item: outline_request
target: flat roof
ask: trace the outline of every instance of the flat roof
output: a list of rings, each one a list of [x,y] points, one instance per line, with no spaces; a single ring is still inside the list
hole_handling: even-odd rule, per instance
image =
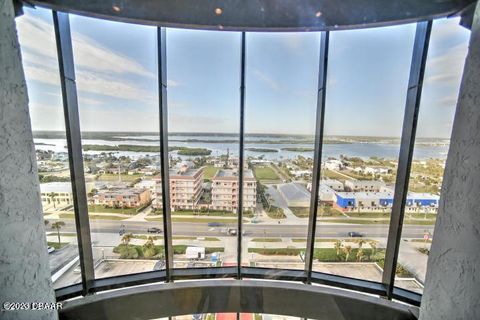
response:
[[[41,193],[49,193],[53,192],[60,193],[72,193],[72,187],[70,182],[49,182],[51,183],[46,183],[40,184]]]
[[[100,191],[99,194],[106,195],[123,195],[121,196],[128,195],[135,195],[140,194],[146,191],[147,191],[147,189],[139,188],[131,188],[129,189],[119,189]]]
[[[214,179],[229,179],[233,178],[237,179],[238,177],[238,172],[237,170],[229,169],[219,169],[213,178]],[[254,176],[252,170],[248,169],[244,169],[244,178],[250,179],[254,179]]]
[[[285,197],[287,201],[308,201],[310,198],[310,192],[302,185],[298,183],[286,183],[284,184],[279,184],[277,187],[280,193]]]

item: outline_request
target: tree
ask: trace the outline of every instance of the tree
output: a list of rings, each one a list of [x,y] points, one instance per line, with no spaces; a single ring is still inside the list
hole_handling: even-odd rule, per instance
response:
[[[358,245],[359,250],[360,249],[362,249],[364,243],[365,245],[366,241],[362,239],[359,239],[356,241]]]
[[[337,240],[336,242],[335,240],[334,247],[335,248],[337,257],[340,255],[340,252],[342,245],[341,241]]]
[[[360,248],[357,252],[356,259],[357,257],[357,262],[361,262],[362,258],[364,257],[364,253],[363,249]]]
[[[194,215],[195,213],[195,197],[194,194],[191,198],[192,204],[192,208]]]
[[[44,223],[46,227],[49,223],[49,221],[48,220],[44,220]]]
[[[52,228],[57,230],[58,242],[59,248],[61,244],[60,232],[60,230],[64,225],[65,227],[65,222],[61,221],[57,221],[51,224]]]
[[[55,200],[58,195],[57,193],[53,192],[52,192],[48,194],[48,196],[51,200],[53,203],[54,208],[56,208],[55,201]]]
[[[373,240],[369,242],[369,244],[372,250],[372,255],[373,257],[376,253],[377,245],[377,241]]]
[[[128,233],[124,234],[121,240],[125,245],[128,248],[130,242],[133,237],[132,233]]]
[[[343,250],[344,250],[346,256],[345,261],[347,262],[349,258],[350,253],[351,255],[352,247],[350,245],[346,245],[348,246],[345,246]]]
[[[147,240],[143,246],[143,253],[144,257],[151,257],[155,255],[155,251],[154,240],[152,236],[148,236]]]

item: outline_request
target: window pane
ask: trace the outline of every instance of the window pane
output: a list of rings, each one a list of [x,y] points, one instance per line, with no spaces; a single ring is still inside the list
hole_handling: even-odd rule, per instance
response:
[[[245,249],[242,260],[252,266],[274,268],[305,269],[304,256],[306,245],[307,228],[310,200],[309,188],[312,174],[315,125],[320,33],[248,33],[247,38],[247,57],[245,147],[246,163],[244,202],[245,232],[243,245]]]
[[[459,19],[445,20],[434,21],[426,66],[413,160],[409,183],[409,190],[405,211],[404,224],[398,259],[396,286],[422,293],[431,241],[434,235],[434,229],[444,170],[460,83],[468,45],[469,31],[459,25]]]
[[[209,31],[199,31],[176,29],[167,29],[167,54],[169,127],[170,195],[173,229],[174,263],[175,268],[218,266],[231,266],[236,264],[236,243],[238,177],[239,101],[240,33]]]
[[[382,277],[383,267],[400,145],[400,140],[415,29],[415,24],[394,27],[332,32],[330,45],[326,105],[324,146],[318,218],[313,270],[322,272],[380,282]]]
[[[34,10],[25,8],[25,14],[16,20],[17,24],[29,97],[29,108],[37,158],[37,164],[46,229],[46,237],[49,249],[50,266],[54,288],[58,288],[81,282],[80,274],[75,272],[79,269],[77,240],[75,223],[73,219],[73,198],[69,167],[69,157],[66,146],[65,127],[60,82],[53,24],[51,12],[43,9]]]
[[[160,168],[159,139],[156,28],[87,18],[71,15],[71,25],[78,92],[85,174],[95,273],[95,278],[102,278],[162,269],[165,265],[162,226],[160,221],[149,218],[152,214],[152,202],[156,201],[157,189],[162,185],[157,176]]]

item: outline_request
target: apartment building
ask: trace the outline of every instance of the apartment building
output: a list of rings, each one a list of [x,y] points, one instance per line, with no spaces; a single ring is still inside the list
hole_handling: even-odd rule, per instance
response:
[[[181,166],[178,168],[169,171],[170,189],[170,197],[171,209],[172,211],[179,210],[190,210],[195,208],[201,196],[202,192],[203,177],[204,173],[204,168],[192,169],[187,166]],[[158,209],[162,207],[162,181],[160,176],[154,177],[155,185],[155,189],[156,197],[153,206]]]
[[[102,205],[110,207],[138,208],[149,204],[151,200],[150,193],[149,189],[141,188],[128,188],[124,189],[119,189],[101,190],[89,201],[96,205]]]
[[[238,174],[236,170],[219,170],[213,178],[212,181],[212,201],[211,208],[214,210],[220,210],[235,211],[238,206]],[[245,210],[253,210],[256,205],[256,180],[251,170],[248,169],[244,171],[243,200],[243,206]]]
[[[40,184],[42,204],[44,208],[51,207],[55,208],[68,205],[73,205],[73,200],[72,187],[71,182],[52,182]]]

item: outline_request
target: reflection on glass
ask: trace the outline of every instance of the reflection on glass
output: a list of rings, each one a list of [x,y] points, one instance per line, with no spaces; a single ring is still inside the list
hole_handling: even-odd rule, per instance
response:
[[[157,191],[162,184],[157,178],[160,166],[157,78],[156,28],[105,21],[71,15],[71,27],[78,92],[84,166],[95,273],[95,278],[102,278],[163,269],[165,265],[162,223],[156,217],[152,217],[152,203],[156,203]]]
[[[75,223],[66,217],[73,217],[73,198],[69,167],[69,156],[67,151],[60,82],[52,17],[50,11],[40,9],[36,10],[25,9],[25,14],[17,19],[17,23],[29,98],[29,108],[36,152],[38,172],[50,262],[50,266],[54,288],[58,288],[82,281],[80,276],[72,273],[78,268],[78,250]]]
[[[167,52],[169,131],[170,200],[171,204],[174,263],[174,268],[185,268],[217,266],[232,266],[236,264],[237,250],[237,225],[239,122],[239,88],[240,52],[240,33],[167,29]]]
[[[415,29],[415,25],[359,30],[331,32],[326,97],[325,131],[320,188],[320,204],[318,214],[313,270],[338,275],[381,282],[398,159],[401,130]]]
[[[309,189],[312,175],[318,71],[319,33],[304,33],[300,34],[282,33],[248,33],[246,40],[246,59],[247,63],[246,76],[245,165],[245,201],[243,251],[242,261],[248,266],[295,269],[304,269],[304,260],[310,199]],[[256,203],[252,210],[248,201],[257,199]],[[248,186],[251,181],[253,187]]]
[[[422,293],[425,279],[428,256],[433,236],[447,153],[450,141],[451,131],[463,66],[467,51],[469,32],[458,24],[458,19],[451,20],[436,20],[433,25],[426,68],[412,165],[409,183],[409,189],[405,211],[404,224],[398,257],[396,286],[417,292]]]

